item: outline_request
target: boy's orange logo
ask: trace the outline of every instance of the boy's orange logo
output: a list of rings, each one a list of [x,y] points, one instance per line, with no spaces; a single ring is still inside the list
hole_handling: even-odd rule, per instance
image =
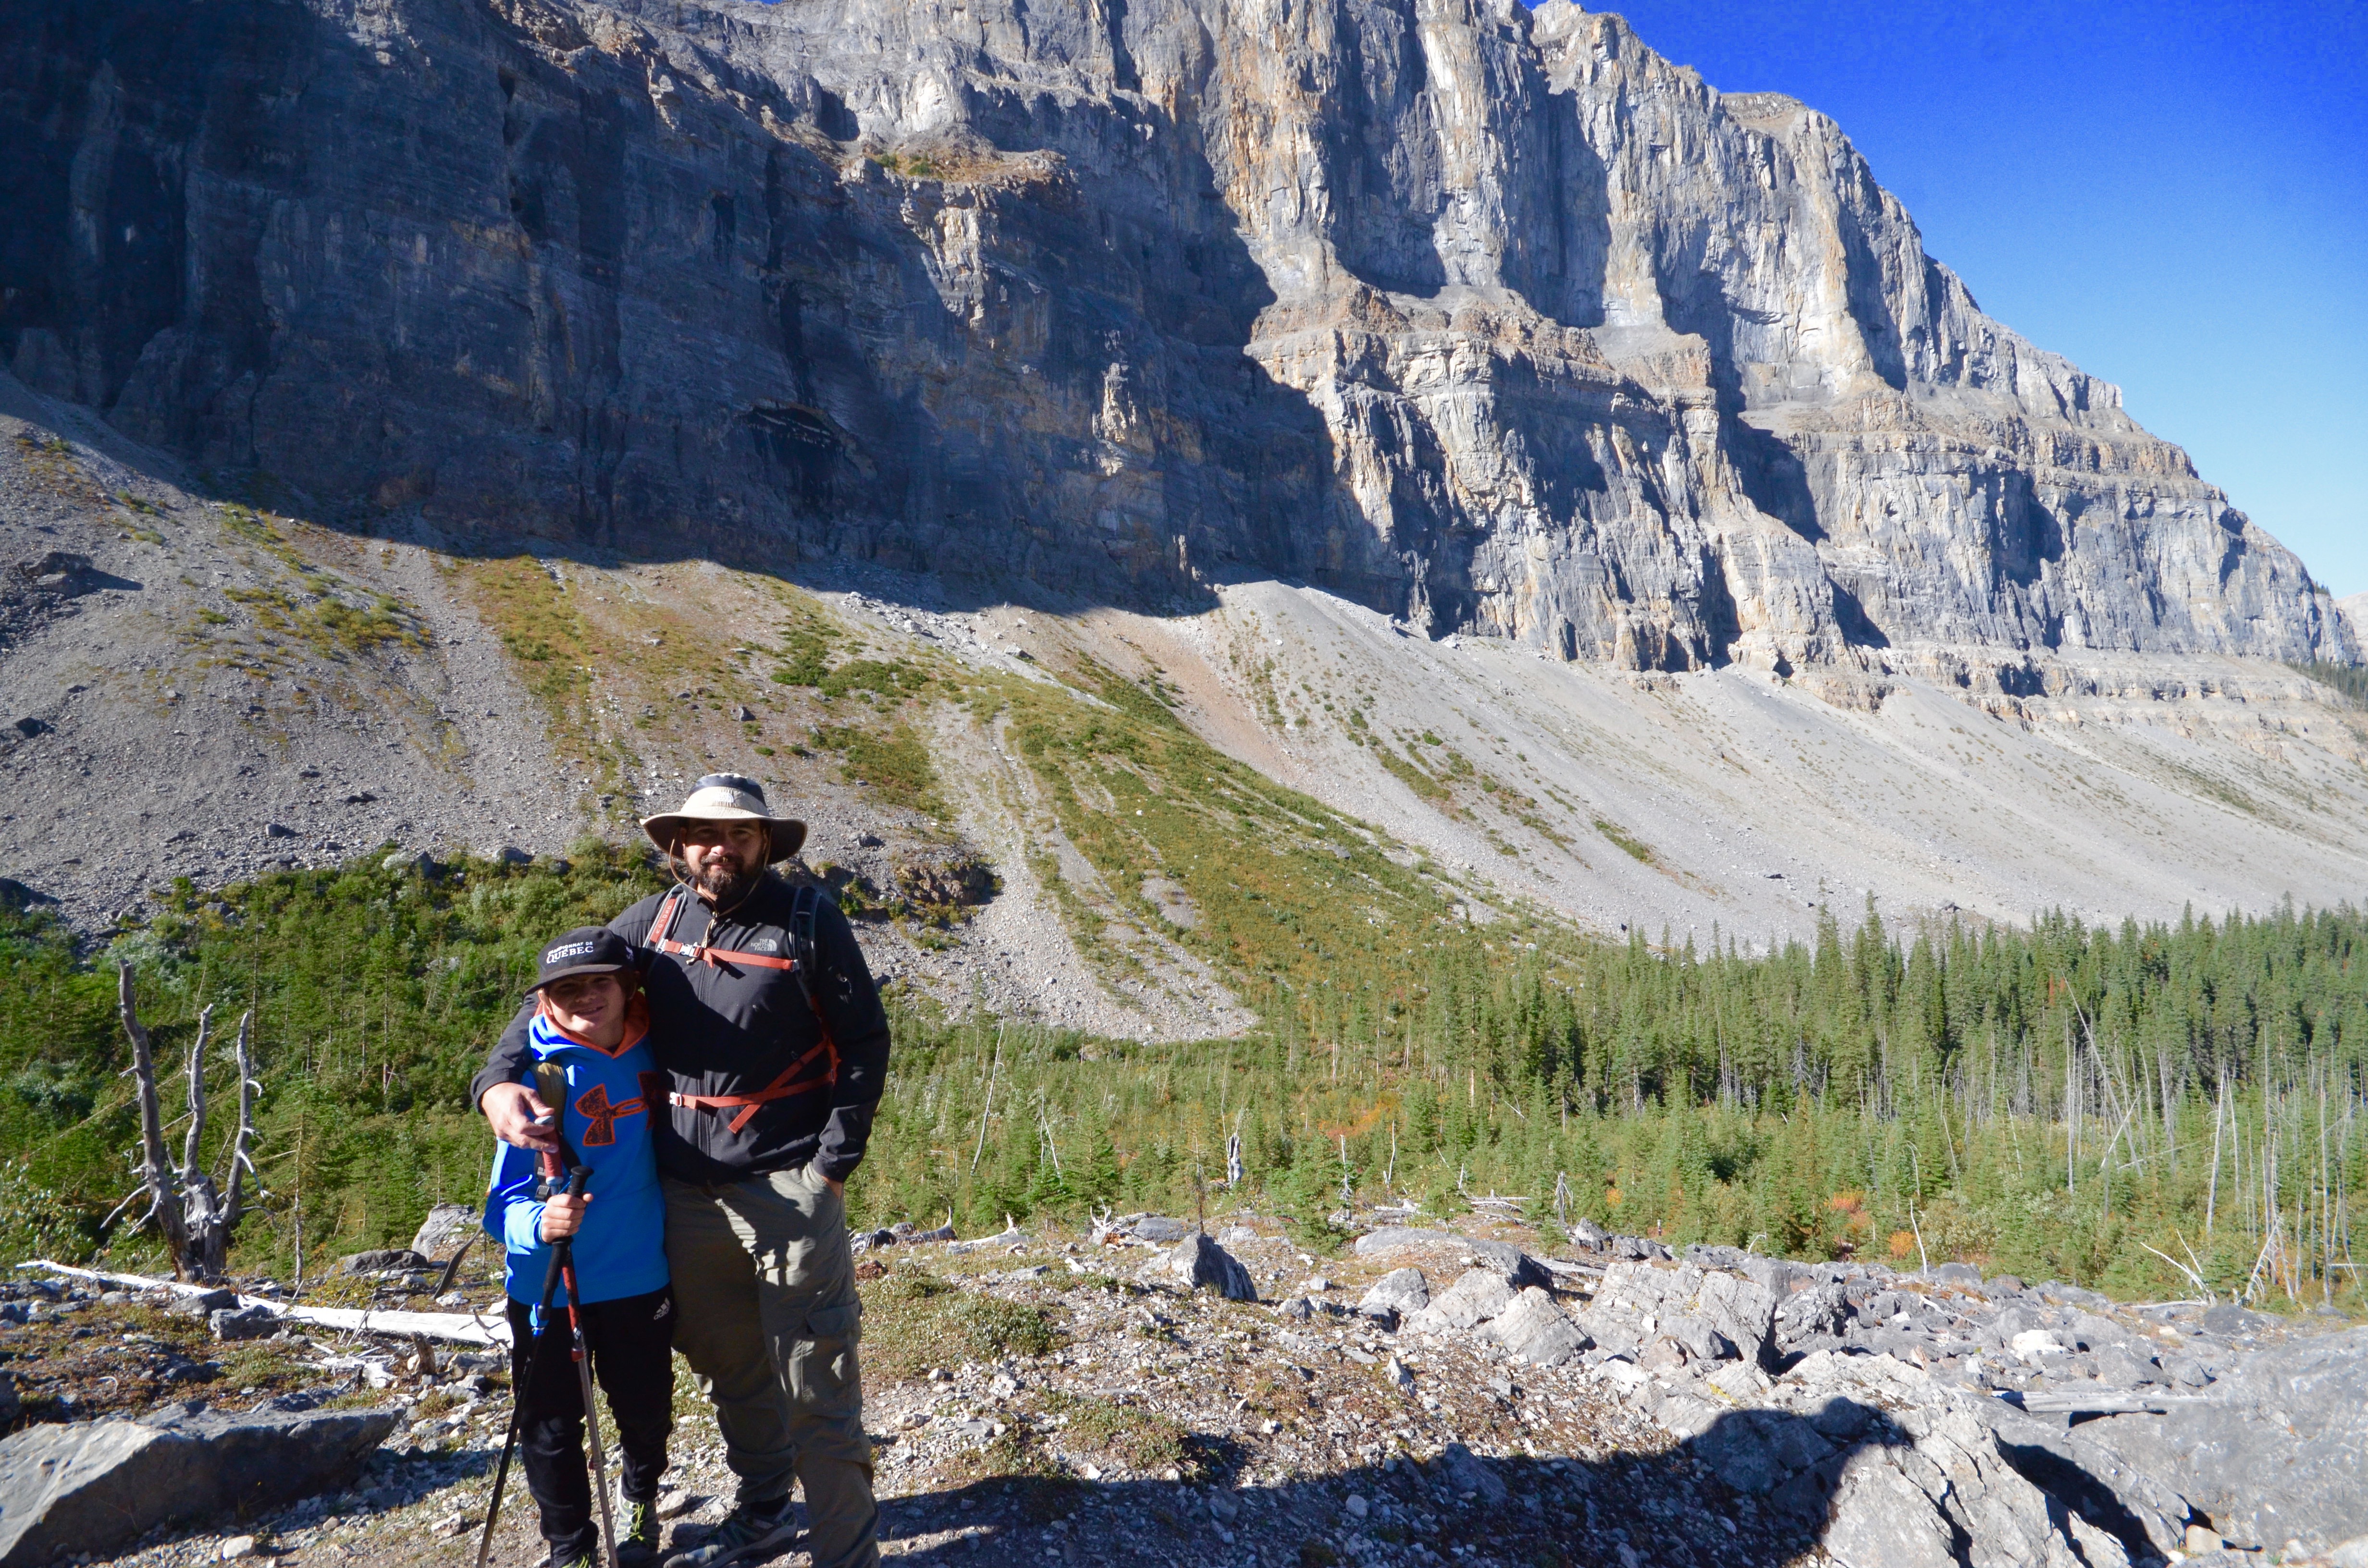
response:
[[[615,1123],[619,1118],[643,1113],[646,1106],[646,1095],[612,1105],[608,1100],[604,1085],[596,1083],[575,1102],[575,1108],[589,1123],[580,1141],[585,1147],[611,1145],[615,1141]]]

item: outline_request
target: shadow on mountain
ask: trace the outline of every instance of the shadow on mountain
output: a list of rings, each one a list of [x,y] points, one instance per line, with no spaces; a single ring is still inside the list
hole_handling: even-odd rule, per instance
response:
[[[19,219],[0,234],[0,362],[35,393],[93,413],[125,441],[68,427],[139,468],[138,442],[187,470],[155,474],[345,531],[483,556],[533,554],[596,562],[700,559],[788,577],[849,563],[939,575],[954,596],[991,603],[1030,583],[1076,604],[1207,605],[1210,580],[1244,572],[1334,581],[1369,599],[1402,591],[1403,565],[1353,519],[1321,415],[1244,353],[1258,313],[1276,301],[1219,189],[1195,119],[1141,95],[1082,100],[985,77],[965,83],[961,127],[945,144],[910,153],[831,140],[854,129],[848,108],[791,64],[764,75],[730,52],[710,60],[729,92],[655,91],[643,62],[582,46],[564,6],[511,20],[460,0],[414,0],[397,57],[310,7],[237,0],[197,11],[152,0],[108,7],[30,0],[0,35],[0,131],[19,153],[0,168],[0,199]]]

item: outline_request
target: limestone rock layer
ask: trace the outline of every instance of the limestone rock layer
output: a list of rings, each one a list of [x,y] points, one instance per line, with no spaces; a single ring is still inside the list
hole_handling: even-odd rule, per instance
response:
[[[1880,665],[2014,691],[2082,650],[2358,662],[2355,634],[2296,560],[2122,410],[2118,392],[1985,316],[1831,119],[1781,95],[1724,95],[1653,52],[1617,17],[1502,0],[25,0],[0,28],[1,354],[18,377],[211,472],[256,474],[355,527],[421,512],[441,528],[541,535],[566,546],[783,564],[817,551],[1155,604],[1247,574],[1306,578],[1413,620],[1636,669]]]

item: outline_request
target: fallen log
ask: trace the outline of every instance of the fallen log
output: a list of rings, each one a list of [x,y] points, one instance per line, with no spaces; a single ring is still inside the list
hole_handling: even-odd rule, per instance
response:
[[[355,1334],[370,1334],[406,1338],[416,1335],[460,1344],[508,1346],[510,1336],[507,1317],[485,1318],[475,1313],[440,1313],[302,1306],[240,1293],[236,1303],[240,1310],[258,1307],[286,1320]],[[212,1294],[214,1289],[166,1279],[76,1267],[40,1258],[17,1264],[19,1269],[43,1269],[64,1276],[139,1290],[161,1290],[187,1297]]]
[[[2112,1390],[2089,1392],[2047,1391],[1998,1395],[2002,1401],[2032,1414],[2163,1414],[2174,1406],[2226,1403],[2207,1394],[2171,1394],[2133,1390]]]

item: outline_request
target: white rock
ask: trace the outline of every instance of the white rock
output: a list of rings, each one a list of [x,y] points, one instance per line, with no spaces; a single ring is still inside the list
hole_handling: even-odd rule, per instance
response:
[[[2015,1334],[2009,1347],[2020,1358],[2027,1362],[2036,1362],[2044,1358],[2067,1354],[2066,1347],[2052,1331],[2032,1329]]]
[[[1587,1348],[1590,1343],[1583,1332],[1565,1315],[1546,1291],[1534,1286],[1523,1290],[1512,1302],[1486,1325],[1482,1333],[1520,1360],[1540,1366],[1557,1366]]]
[[[1466,1271],[1449,1290],[1406,1319],[1405,1327],[1424,1333],[1471,1329],[1504,1312],[1513,1302],[1514,1293],[1503,1276],[1489,1268],[1475,1268]]]

